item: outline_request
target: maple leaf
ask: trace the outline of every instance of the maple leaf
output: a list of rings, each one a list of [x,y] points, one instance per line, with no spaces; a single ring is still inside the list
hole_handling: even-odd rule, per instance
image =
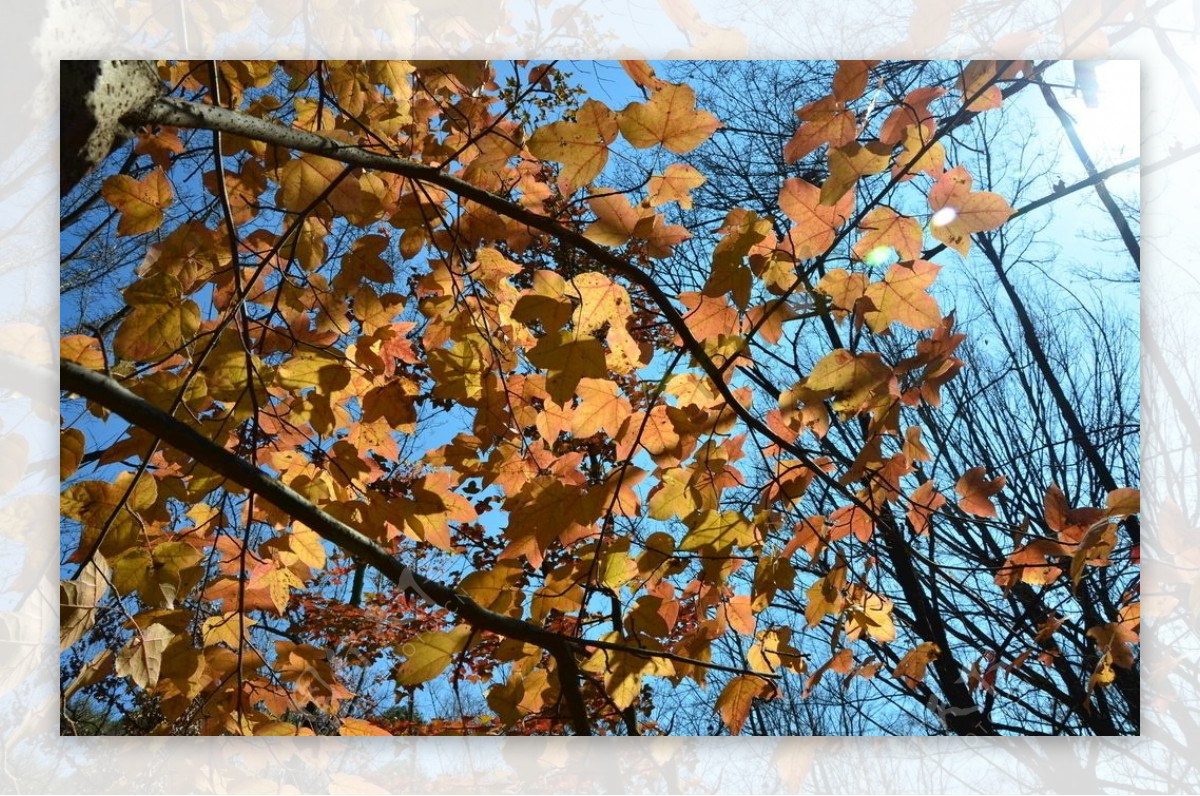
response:
[[[930,190],[928,199],[933,215],[930,222],[930,230],[933,237],[953,248],[965,257],[970,248],[972,234],[996,229],[1011,217],[1014,211],[1006,200],[998,194],[987,192],[975,192],[971,190],[973,180],[965,168],[960,165],[947,172],[937,180]]]
[[[942,316],[936,301],[927,291],[935,280],[940,267],[923,259],[912,262],[897,263],[889,269],[883,280],[870,284],[863,293],[873,304],[876,309],[864,313],[864,319],[871,330],[878,333],[887,329],[895,322],[918,331],[933,329],[939,326]]]
[[[121,324],[113,341],[113,347],[116,355],[129,360],[144,361],[166,356],[181,347],[197,333],[200,323],[200,308],[195,302],[182,297],[182,286],[177,278],[165,272],[158,272],[142,279],[125,290],[124,297],[131,310]]]
[[[174,196],[171,186],[161,168],[156,168],[140,180],[121,174],[112,175],[104,181],[100,193],[108,203],[120,212],[117,229],[119,235],[143,234],[155,230],[162,224],[164,217],[163,211],[172,204]]]
[[[960,477],[954,488],[960,497],[958,504],[963,511],[981,517],[995,517],[996,510],[991,498],[1002,490],[1008,479],[1003,475],[989,481],[985,476],[987,468],[980,466],[969,470]]]
[[[95,623],[98,604],[108,590],[111,569],[102,555],[96,554],[90,562],[83,568],[74,580],[60,580],[60,650],[65,650],[80,640]]]
[[[620,395],[618,386],[614,382],[602,379],[585,378],[580,380],[576,392],[581,401],[573,413],[573,433],[580,437],[589,437],[603,430],[610,434],[615,434],[632,411],[628,400]]]
[[[558,182],[563,194],[573,193],[577,188],[590,184],[603,170],[608,160],[608,148],[615,139],[618,128],[616,114],[601,102],[589,98],[576,112],[574,121],[557,121],[538,128],[525,144],[533,155],[544,160],[551,160],[562,164]]]
[[[871,68],[876,65],[879,61],[861,60],[839,60],[837,69],[833,78],[833,96],[840,102],[850,102],[862,96],[867,84]]]
[[[829,175],[821,187],[820,202],[827,206],[837,205],[856,184],[861,177],[877,174],[887,169],[891,156],[891,148],[877,141],[871,141],[865,144],[855,141],[851,141],[832,150],[829,155]]]
[[[888,249],[893,249],[901,261],[913,261],[918,259],[922,251],[923,233],[920,223],[914,218],[902,215],[886,205],[880,205],[870,210],[863,218],[858,227],[859,231],[863,233],[853,248],[853,253],[856,258],[870,265],[880,262]]]
[[[300,212],[305,210],[330,188],[347,167],[339,161],[315,155],[305,154],[287,161],[280,170],[279,185],[276,200],[281,207],[292,212]],[[340,199],[337,209],[356,206],[360,198],[350,186],[357,184],[344,179],[329,200]]]
[[[454,656],[464,650],[472,634],[471,627],[464,625],[460,625],[449,631],[431,631],[420,634],[411,640],[399,646],[398,651],[404,656],[404,660],[397,666],[394,675],[395,682],[402,686],[415,686],[433,679],[442,673],[449,664]]]
[[[814,366],[804,384],[808,389],[837,396],[832,404],[836,411],[852,414],[873,406],[893,395],[896,390],[894,373],[876,352],[856,355],[845,349],[839,349],[830,353]]]
[[[927,667],[941,655],[940,647],[934,642],[925,642],[906,653],[894,669],[892,674],[910,688],[915,688],[924,680]]]
[[[386,736],[390,737],[392,734],[374,724],[364,720],[351,717],[346,717],[341,719],[341,723],[337,733],[341,736],[350,736],[354,737],[373,736]]]
[[[764,697],[772,693],[773,687],[767,680],[751,675],[739,675],[727,683],[716,703],[717,709],[731,735],[739,735],[747,719],[754,699]]]
[[[634,147],[645,148],[660,144],[672,152],[679,154],[689,152],[708,139],[721,124],[717,118],[710,113],[695,108],[695,91],[689,86],[668,84],[653,92],[648,103],[631,103],[617,115],[621,133]]]
[[[797,128],[792,137],[785,145],[783,150],[785,162],[794,163],[824,144],[828,144],[832,148],[838,147],[852,140],[856,133],[857,121],[853,112],[845,108],[844,103],[833,96],[820,99],[803,106],[796,114],[802,122]]]
[[[926,481],[912,492],[909,499],[911,506],[907,513],[907,517],[913,528],[914,532],[920,535],[927,535],[930,529],[933,514],[946,504],[947,499],[937,491],[933,481]]]
[[[836,204],[822,203],[822,189],[802,179],[789,177],[784,182],[779,195],[779,207],[795,223],[786,236],[793,256],[799,259],[808,259],[824,254],[834,242],[837,228],[847,220],[852,210],[852,194],[844,193]]]
[[[546,386],[550,398],[564,405],[575,393],[580,380],[584,378],[602,378],[606,375],[605,352],[599,340],[581,333],[559,330],[543,336],[534,347],[527,351],[528,360],[537,367],[549,371]]]
[[[691,192],[703,185],[708,179],[694,167],[684,164],[671,164],[662,173],[651,176],[648,186],[648,199],[650,207],[656,207],[673,202],[677,203],[681,209],[691,209],[693,205]]]
[[[155,623],[136,632],[124,649],[118,654],[115,664],[115,670],[118,676],[129,676],[139,687],[146,688],[154,686],[158,681],[162,667],[164,652],[176,634],[162,624]]]

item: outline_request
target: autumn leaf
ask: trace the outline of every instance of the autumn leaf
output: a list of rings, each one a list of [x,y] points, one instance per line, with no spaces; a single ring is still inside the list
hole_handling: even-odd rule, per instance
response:
[[[193,300],[183,298],[179,280],[171,274],[159,272],[142,279],[125,290],[124,297],[131,310],[122,322],[113,341],[113,348],[116,354],[125,360],[146,361],[165,356],[181,347],[197,333],[200,323],[200,308]]]
[[[394,679],[397,684],[403,686],[415,686],[433,679],[442,673],[449,664],[454,656],[464,650],[472,634],[471,628],[466,625],[460,625],[447,632],[433,631],[422,633],[398,647],[398,651],[404,656],[404,660],[395,668]]]
[[[304,154],[287,162],[281,169],[279,179],[279,187],[276,200],[283,209],[293,212],[304,211],[329,189],[345,169],[345,165],[335,160],[310,154]]]
[[[136,235],[153,231],[163,224],[164,210],[172,204],[174,196],[171,186],[161,168],[156,168],[140,180],[124,174],[112,175],[105,180],[100,191],[105,200],[121,213],[116,231],[121,235]]]
[[[104,557],[97,553],[73,580],[60,580],[60,650],[65,650],[84,637],[95,623],[98,604],[108,590],[111,569]]]
[[[691,209],[693,205],[691,193],[705,183],[707,179],[704,175],[693,167],[685,164],[671,164],[662,173],[651,176],[648,186],[648,198],[650,207],[656,207],[673,202],[677,203],[681,209]]]
[[[971,234],[997,229],[1015,213],[1008,202],[998,194],[987,192],[975,192],[971,190],[973,180],[965,168],[960,165],[945,173],[931,188],[928,199],[933,214],[930,221],[930,231],[933,237],[953,248],[965,257],[971,247]]]
[[[894,372],[882,360],[880,354],[872,353],[856,355],[845,349],[839,349],[830,353],[814,366],[805,383],[807,389],[828,393],[836,397],[832,405],[836,411],[847,413],[856,413],[890,396],[894,387]]]
[[[754,699],[764,697],[773,690],[769,682],[762,678],[751,675],[739,675],[727,683],[716,703],[716,707],[731,735],[739,735],[748,717]]]
[[[118,654],[115,664],[115,670],[118,676],[128,676],[141,688],[153,687],[158,681],[163,664],[163,653],[176,634],[163,625],[155,623],[136,633],[123,650]]]
[[[871,330],[878,333],[886,330],[896,322],[914,330],[921,331],[937,328],[941,322],[942,316],[936,300],[927,292],[935,280],[940,267],[923,259],[912,262],[903,262],[893,265],[881,281],[870,284],[863,293],[873,304],[875,309],[864,313],[864,319]]]
[[[576,392],[580,401],[573,414],[574,434],[579,437],[589,437],[603,430],[610,434],[615,434],[632,411],[628,400],[620,395],[618,387],[614,382],[601,379],[585,378],[580,380]]]
[[[923,230],[917,219],[899,214],[892,208],[882,205],[869,210],[857,227],[862,234],[853,249],[854,257],[871,265],[877,265],[885,259],[889,249],[895,252],[901,262],[918,260],[922,250]]]
[[[573,121],[557,121],[538,128],[526,142],[530,151],[535,157],[561,163],[558,183],[564,194],[572,193],[578,188],[589,184],[603,171],[608,159],[608,148],[615,139],[618,127],[616,115],[600,101],[589,99],[578,110]]]
[[[617,115],[621,133],[634,147],[645,148],[660,144],[672,152],[679,154],[689,152],[708,139],[720,125],[719,120],[709,112],[695,109],[695,91],[689,86],[668,84],[653,93],[647,103],[631,103]]]
[[[893,670],[893,675],[899,679],[907,686],[914,689],[924,680],[927,667],[940,656],[941,651],[939,646],[932,642],[926,642],[919,645],[905,654]]]
[[[856,141],[852,141],[832,150],[829,155],[829,175],[821,187],[820,198],[821,205],[832,206],[838,204],[855,185],[860,178],[882,172],[887,168],[891,158],[891,148],[875,140],[862,145]]]
[[[794,163],[826,143],[832,148],[846,144],[855,137],[857,122],[854,113],[846,108],[837,98],[830,96],[809,103],[796,112],[801,122],[791,138],[785,145],[783,150],[785,163]]]
[[[981,517],[994,517],[997,513],[991,498],[1002,490],[1007,480],[1003,474],[989,481],[985,476],[987,468],[980,466],[969,470],[960,477],[954,488],[960,497],[958,504],[963,511]]]
[[[537,367],[548,371],[546,386],[550,398],[564,405],[575,393],[580,380],[584,378],[602,378],[606,375],[605,352],[599,340],[583,334],[559,330],[543,336],[534,347],[527,351],[528,360]]]
[[[821,202],[822,190],[801,178],[788,178],[784,182],[779,195],[779,206],[794,223],[787,236],[793,256],[799,259],[813,258],[826,252],[833,243],[838,227],[847,221],[852,209],[852,196],[846,192],[834,206]]]
[[[906,514],[915,534],[926,535],[930,532],[933,514],[946,504],[947,499],[937,491],[933,481],[926,481],[910,494],[909,498],[911,506]]]
[[[376,736],[385,736],[390,737],[391,733],[365,720],[351,717],[343,717],[338,732],[339,735],[344,737],[349,736],[355,737]]]

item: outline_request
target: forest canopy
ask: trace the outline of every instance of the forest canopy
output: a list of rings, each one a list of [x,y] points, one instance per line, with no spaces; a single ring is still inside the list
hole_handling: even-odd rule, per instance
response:
[[[63,63],[61,725],[63,734],[1125,735],[1139,733],[1138,250],[1137,147],[1083,124],[1112,101],[1110,64],[1043,61],[843,61],[831,62],[112,61]]]

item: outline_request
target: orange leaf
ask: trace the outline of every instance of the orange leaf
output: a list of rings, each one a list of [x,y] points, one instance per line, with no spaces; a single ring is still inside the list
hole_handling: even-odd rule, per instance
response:
[[[750,675],[738,675],[726,685],[716,703],[716,707],[731,735],[738,735],[748,717],[754,698],[763,696],[770,690],[770,684],[764,679]]]
[[[925,677],[927,666],[940,656],[940,647],[935,642],[925,642],[910,651],[902,658],[893,671],[893,675],[899,679],[911,688],[916,688]]]
[[[654,68],[645,60],[620,60],[620,64],[625,71],[636,84],[656,92],[669,84],[656,76]]]
[[[652,208],[672,202],[677,202],[682,209],[689,209],[693,207],[691,192],[705,183],[708,179],[693,167],[685,164],[672,164],[665,169],[662,175],[651,175],[648,187],[649,203]]]
[[[914,532],[920,535],[928,534],[933,513],[946,504],[947,499],[936,490],[933,481],[926,481],[917,488],[910,496],[911,507],[907,513],[907,517],[913,528]]]
[[[365,720],[348,717],[342,719],[338,732],[339,736],[386,736],[391,737],[391,733]]]
[[[163,210],[173,202],[173,192],[170,184],[161,169],[157,168],[139,181],[128,175],[119,174],[108,177],[101,188],[101,195],[121,214],[116,232],[121,235],[143,234],[157,229],[163,222]]]
[[[1006,200],[998,194],[987,192],[973,192],[971,188],[973,179],[961,164],[943,175],[931,188],[928,199],[930,207],[934,212],[930,222],[931,233],[933,237],[953,248],[965,257],[969,250],[971,234],[996,229],[1011,217],[1014,211]]]
[[[580,380],[576,392],[581,400],[574,412],[573,421],[573,434],[578,437],[589,437],[603,430],[610,435],[615,434],[632,411],[629,401],[621,396],[617,384],[605,379],[585,378]]]
[[[839,101],[850,102],[862,96],[868,82],[870,69],[878,62],[866,60],[839,60],[837,70],[833,78],[833,94]]]
[[[877,141],[871,141],[864,145],[852,141],[842,146],[831,150],[829,156],[830,174],[821,187],[821,203],[827,205],[837,204],[861,177],[879,173],[886,169],[890,161],[892,148]]]
[[[827,142],[832,147],[837,147],[852,140],[856,132],[856,119],[854,113],[846,109],[843,104],[833,97],[826,97],[803,106],[797,113],[801,122],[791,139],[784,145],[784,161],[790,164],[802,158]]]
[[[1006,476],[1000,476],[990,481],[985,478],[986,467],[980,466],[969,470],[958,480],[955,489],[960,496],[958,504],[961,509],[968,513],[983,517],[992,517],[996,515],[995,507],[990,498],[1002,490],[1006,482]]]
[[[798,259],[812,258],[824,253],[833,243],[837,227],[846,222],[852,210],[852,194],[846,193],[834,207],[821,203],[821,189],[799,178],[788,178],[783,184],[778,199],[779,207],[795,224],[788,233],[787,239],[791,246],[791,253]]]
[[[902,215],[888,206],[878,206],[869,211],[859,225],[859,229],[863,234],[853,248],[853,254],[857,259],[873,265],[880,261],[886,253],[878,250],[894,249],[901,261],[914,261],[921,255],[923,239],[923,231],[919,222],[914,218]]]
[[[898,263],[892,266],[883,280],[872,284],[866,289],[865,294],[874,304],[875,310],[864,313],[864,319],[871,330],[877,332],[885,331],[892,323],[899,323],[918,331],[936,328],[940,324],[942,317],[936,301],[927,291],[934,281],[941,267],[924,260],[918,260],[910,263]]]

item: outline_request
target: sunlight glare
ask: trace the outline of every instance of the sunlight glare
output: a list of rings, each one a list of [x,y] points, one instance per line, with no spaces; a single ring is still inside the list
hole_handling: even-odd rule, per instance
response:
[[[1107,161],[1135,155],[1139,152],[1140,124],[1140,65],[1138,61],[1116,60],[1097,63],[1095,71],[1098,89],[1098,102],[1095,108],[1088,108],[1081,94],[1076,93],[1061,99],[1063,107],[1075,121],[1076,128],[1086,147],[1099,160]]]

